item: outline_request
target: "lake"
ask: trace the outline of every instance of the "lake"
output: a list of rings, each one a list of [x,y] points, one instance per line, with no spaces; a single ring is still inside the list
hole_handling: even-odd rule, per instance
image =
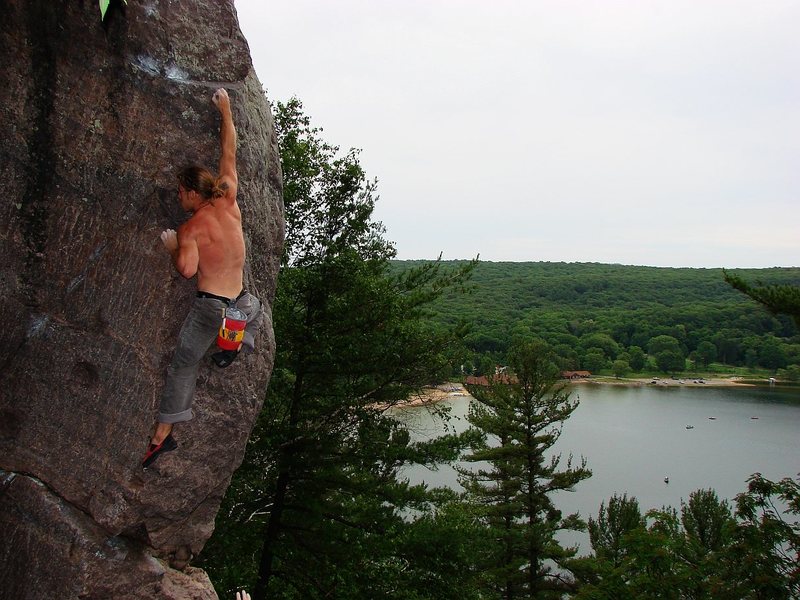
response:
[[[580,405],[564,425],[562,434],[552,452],[562,454],[562,466],[571,452],[577,461],[584,456],[594,476],[576,485],[574,492],[561,492],[553,499],[564,514],[579,512],[583,518],[596,517],[601,503],[616,493],[636,497],[643,511],[665,505],[679,509],[681,500],[687,500],[690,493],[701,488],[713,488],[720,498],[732,499],[747,488],[746,480],[752,473],[759,472],[771,479],[796,476],[800,470],[800,388],[757,386],[695,387],[645,385],[634,387],[585,383],[571,385],[572,395],[580,400]],[[408,425],[417,440],[444,434],[445,423],[425,407],[396,409],[396,414]],[[410,468],[402,473],[412,481],[460,488],[455,471],[446,465],[435,472],[419,466]],[[443,404],[450,409],[449,429],[457,431],[465,430],[470,397],[454,397]],[[580,543],[582,551],[588,551],[588,535],[564,536],[561,542]]]

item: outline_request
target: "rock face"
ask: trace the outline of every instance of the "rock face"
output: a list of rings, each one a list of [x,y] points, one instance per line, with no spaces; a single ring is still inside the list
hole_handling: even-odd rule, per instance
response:
[[[0,143],[0,292],[2,299],[0,343],[0,598],[216,598],[204,572],[184,566],[212,534],[217,509],[231,476],[242,460],[245,444],[263,400],[275,354],[270,309],[273,300],[283,237],[281,177],[272,117],[239,28],[232,0],[159,1],[137,0],[113,4],[103,24],[96,1],[6,0],[0,27],[0,109],[4,131]],[[175,427],[179,449],[160,458],[150,470],[142,471],[140,461],[152,431],[165,374],[180,326],[197,285],[178,276],[160,242],[159,232],[186,219],[177,202],[175,171],[186,164],[199,163],[216,170],[219,153],[219,118],[210,96],[218,86],[229,90],[238,137],[239,198],[248,250],[245,286],[264,301],[266,313],[256,351],[224,371],[202,364],[194,404],[195,420]]]

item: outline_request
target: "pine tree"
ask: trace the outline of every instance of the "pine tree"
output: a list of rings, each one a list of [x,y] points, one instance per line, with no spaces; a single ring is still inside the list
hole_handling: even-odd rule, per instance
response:
[[[562,469],[560,454],[548,457],[547,453],[559,439],[563,425],[578,405],[559,381],[560,375],[549,349],[542,341],[516,343],[509,353],[509,362],[514,375],[501,374],[489,378],[489,386],[471,385],[469,390],[476,400],[470,411],[469,421],[488,437],[465,458],[476,467],[460,469],[467,499],[477,506],[492,541],[483,557],[486,589],[507,600],[518,598],[559,598],[572,587],[565,563],[576,554],[576,548],[564,548],[555,538],[561,530],[583,530],[585,525],[576,514],[563,517],[551,498],[555,492],[572,490],[577,483],[591,476],[584,459],[574,467],[571,454]]]
[[[608,505],[602,503],[596,520],[590,517],[588,526],[591,545],[598,558],[609,561],[615,568],[620,566],[625,555],[624,537],[632,531],[646,526],[646,522],[641,513],[638,502],[635,497],[628,498],[626,493],[620,496],[615,494],[609,500]]]

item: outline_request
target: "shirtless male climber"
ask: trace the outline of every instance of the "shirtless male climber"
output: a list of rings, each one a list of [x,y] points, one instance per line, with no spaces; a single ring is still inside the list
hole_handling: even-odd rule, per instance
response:
[[[178,172],[178,199],[183,209],[192,213],[192,217],[175,231],[167,228],[159,237],[171,256],[174,266],[183,277],[190,278],[197,274],[199,291],[183,323],[171,363],[168,368],[156,428],[141,465],[146,469],[163,453],[178,448],[172,434],[173,424],[192,419],[192,403],[200,361],[217,336],[226,308],[235,307],[245,313],[247,320],[240,349],[250,353],[254,348],[254,337],[262,316],[260,300],[243,290],[243,267],[245,260],[245,249],[240,210],[236,200],[238,181],[236,167],[236,132],[233,123],[229,97],[225,89],[218,89],[211,99],[221,115],[220,137],[221,155],[217,177],[201,166],[191,166]],[[220,368],[228,367],[238,355],[236,350],[222,350],[211,356]]]

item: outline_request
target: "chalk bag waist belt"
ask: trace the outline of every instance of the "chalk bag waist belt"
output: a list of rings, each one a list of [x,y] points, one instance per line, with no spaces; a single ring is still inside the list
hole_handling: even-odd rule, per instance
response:
[[[242,290],[237,297],[232,299],[227,297],[225,297],[208,292],[202,291],[198,291],[196,295],[199,298],[204,298],[215,299],[226,303],[230,305],[234,304],[247,293],[246,290]]]

